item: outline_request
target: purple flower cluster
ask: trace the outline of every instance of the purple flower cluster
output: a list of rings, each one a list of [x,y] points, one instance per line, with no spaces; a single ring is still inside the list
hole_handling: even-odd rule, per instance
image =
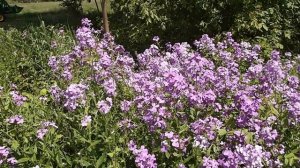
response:
[[[221,167],[227,167],[225,168],[243,166],[251,168],[252,167],[258,167],[256,168],[267,166],[272,166],[271,160],[269,160],[272,153],[264,151],[262,147],[258,145],[253,146],[253,145],[248,144],[244,146],[240,145],[236,146],[234,151],[230,150],[227,149],[223,151],[221,156],[218,161],[218,165]],[[275,166],[274,163],[273,166]]]
[[[79,42],[79,45],[82,47],[93,47],[91,48],[95,47],[96,43],[96,42],[93,37],[93,30],[91,30],[91,21],[87,19],[83,19],[82,22],[82,27],[78,28],[76,32],[76,37]]]
[[[52,86],[51,85],[50,92],[51,95],[55,101],[56,103],[57,101],[57,103],[61,101],[61,98],[63,94],[63,91],[56,85]]]
[[[139,149],[133,141],[130,141],[128,145],[130,151],[134,154],[135,158],[135,162],[138,168],[157,168],[157,165],[155,156],[153,154],[149,154],[148,150],[144,147],[146,146],[141,146]]]
[[[24,123],[24,119],[23,116],[19,115],[14,115],[16,116],[12,116],[6,120],[7,122],[11,124],[15,124],[19,125]]]
[[[180,150],[178,151],[186,152],[187,148],[187,146],[189,143],[189,138],[181,138],[177,135],[172,132],[167,132],[162,135],[161,134],[161,139],[163,139],[161,146],[161,151],[166,153],[171,145],[176,151]]]
[[[58,128],[55,123],[50,121],[45,121],[47,122],[43,122],[41,125],[41,128],[37,130],[37,137],[42,140],[43,140],[44,136],[46,135],[49,130],[49,128],[53,128],[57,129]]]
[[[99,101],[97,104],[98,110],[102,113],[106,114],[111,110],[112,104],[112,99],[108,97],[109,98],[107,98],[104,100]]]
[[[9,156],[11,155],[10,152],[9,148],[8,148],[4,146],[0,146],[0,166],[3,165],[1,166],[5,166],[4,164],[6,163],[10,165],[15,165],[17,164],[17,160],[13,157]]]
[[[211,141],[213,141],[217,136],[217,132],[223,125],[223,123],[219,120],[217,118],[209,117],[208,117],[203,120],[201,119],[197,120],[199,121],[193,122],[190,126],[191,130],[194,134],[194,141],[193,145],[194,147],[198,147],[202,149],[206,149],[211,145]]]
[[[88,88],[89,87],[83,84],[71,84],[64,93],[64,98],[65,100],[64,105],[68,110],[73,111],[80,105],[85,105],[85,93]]]
[[[118,126],[123,129],[131,129],[136,127],[136,124],[132,123],[134,122],[129,119],[124,119],[122,120],[119,122],[118,121]]]
[[[16,104],[14,105],[21,106],[25,103],[25,102],[27,99],[28,98],[23,96],[17,91],[11,91],[10,94],[12,96],[13,102]]]
[[[123,112],[128,112],[129,111],[131,106],[132,106],[132,101],[130,101],[124,100],[123,102],[122,100],[120,107]]]
[[[148,133],[152,136],[159,135],[161,153],[172,151],[180,153],[185,157],[191,150],[202,151],[202,167],[280,167],[284,147],[280,137],[286,136],[279,131],[278,125],[283,124],[279,120],[286,115],[291,127],[297,127],[300,123],[300,111],[299,60],[293,61],[282,58],[280,52],[274,50],[270,55],[270,60],[261,59],[261,46],[243,42],[236,42],[232,37],[232,33],[227,33],[223,41],[218,42],[206,35],[195,41],[194,46],[184,43],[167,44],[166,49],[161,49],[158,45],[159,37],[152,38],[156,42],[142,53],[138,54],[139,69],[135,72],[133,60],[123,47],[114,43],[114,38],[109,34],[104,34],[102,39],[95,38],[97,31],[92,29],[90,21],[85,19],[82,27],[77,30],[76,35],[78,43],[70,54],[50,58],[49,65],[54,73],[58,73],[69,82],[66,92],[56,86],[52,87],[50,91],[55,101],[64,102],[64,106],[72,112],[79,106],[85,106],[85,101],[92,99],[102,99],[95,105],[100,113],[106,114],[112,112],[122,111],[121,115],[126,117],[117,124],[122,129],[131,129],[136,126],[132,121],[138,120],[148,128]],[[131,140],[129,148],[135,156],[137,167],[157,167],[155,156],[150,154],[144,146],[138,148]],[[72,84],[73,76],[83,76],[82,82],[91,85],[90,90],[83,84]],[[90,116],[85,116],[81,124],[85,127],[91,120]],[[82,69],[88,69],[84,75],[80,75]],[[119,102],[119,94],[124,95]],[[127,116],[133,112],[134,116]],[[205,157],[204,153],[211,153]]]

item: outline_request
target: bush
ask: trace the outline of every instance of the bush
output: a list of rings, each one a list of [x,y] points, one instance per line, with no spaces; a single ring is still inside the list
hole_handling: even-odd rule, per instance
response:
[[[141,67],[138,71],[134,71],[134,62],[124,47],[115,43],[113,37],[91,28],[90,21],[85,19],[82,26],[76,32],[76,43],[73,49],[59,56],[50,56],[48,64],[51,68],[52,86],[48,88],[40,88],[40,92],[32,94],[23,92],[16,85],[1,87],[0,117],[4,122],[0,123],[1,138],[0,143],[0,164],[5,165],[17,164],[21,167],[32,167],[38,165],[49,167],[179,167],[276,167],[296,167],[299,163],[299,127],[300,121],[299,76],[300,72],[299,57],[290,53],[282,54],[274,50],[267,61],[259,45],[252,45],[246,42],[237,43],[229,32],[222,40],[216,40],[205,34],[192,45],[185,43],[168,44],[164,48],[156,36],[152,45],[137,56]],[[58,46],[65,44],[61,41]]]
[[[62,0],[62,1],[61,5],[65,7],[66,7],[74,12],[82,12],[83,8],[82,7],[82,1],[84,0]]]
[[[300,52],[299,47],[300,39],[299,35],[300,17],[300,3],[298,0],[284,1],[274,0],[270,1],[258,0],[233,0],[228,1],[204,0],[180,0],[164,1],[158,0],[154,1],[138,0],[126,1],[128,0],[113,0],[111,6],[114,12],[115,19],[112,17],[112,26],[116,29],[114,33],[118,35],[117,38],[120,42],[125,44],[130,48],[134,48],[141,51],[151,43],[150,37],[157,35],[161,37],[165,42],[170,41],[174,42],[179,41],[187,41],[192,42],[191,40],[198,38],[202,34],[208,34],[212,36],[218,35],[224,32],[231,31],[237,39],[242,39],[255,42],[259,42],[266,47],[288,50],[296,52]]]

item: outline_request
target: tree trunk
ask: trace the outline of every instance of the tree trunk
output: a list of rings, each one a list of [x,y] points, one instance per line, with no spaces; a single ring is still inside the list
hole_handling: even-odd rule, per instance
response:
[[[101,5],[102,9],[102,13],[103,25],[104,31],[105,33],[109,33],[109,24],[108,20],[107,7],[107,1],[109,0],[102,0]]]

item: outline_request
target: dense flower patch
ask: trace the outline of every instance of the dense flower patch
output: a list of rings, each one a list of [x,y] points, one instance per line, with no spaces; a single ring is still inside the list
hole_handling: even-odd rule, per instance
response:
[[[259,45],[252,45],[246,42],[237,42],[232,38],[231,33],[227,33],[225,40],[218,42],[214,39],[204,35],[192,45],[185,43],[166,44],[165,50],[161,45],[158,37],[153,38],[154,44],[138,55],[139,68],[135,69],[134,61],[122,46],[115,43],[113,37],[108,34],[102,35],[99,31],[92,29],[89,20],[84,19],[82,26],[76,32],[77,43],[72,52],[62,56],[51,56],[48,63],[57,79],[54,85],[49,89],[51,100],[46,100],[48,106],[61,107],[70,120],[76,120],[77,126],[72,125],[70,129],[87,130],[91,142],[98,142],[101,133],[100,129],[104,124],[106,130],[113,134],[117,134],[120,142],[108,145],[115,146],[114,153],[109,153],[102,158],[110,157],[113,161],[116,157],[125,159],[123,166],[152,167],[221,167],[277,167],[297,165],[300,147],[298,128],[300,123],[300,93],[299,80],[300,68],[299,64],[300,58],[287,53],[283,55],[274,50],[271,54],[269,60],[261,60],[262,50]],[[39,141],[43,141],[51,129],[53,134],[64,128],[49,121],[43,121],[38,127],[36,134]],[[20,95],[18,91],[11,91],[11,98],[17,106],[22,106],[28,99]],[[22,123],[28,121],[19,114],[6,119],[10,123],[22,128]],[[6,147],[2,147],[3,153],[0,158],[2,162],[15,163],[5,158],[9,155]],[[100,130],[94,133],[91,129]],[[63,136],[69,136],[66,132]]]

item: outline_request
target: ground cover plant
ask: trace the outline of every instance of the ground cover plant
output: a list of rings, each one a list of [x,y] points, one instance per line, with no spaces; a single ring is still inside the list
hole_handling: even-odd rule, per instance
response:
[[[219,40],[204,35],[192,44],[185,43],[161,44],[159,37],[154,37],[152,45],[143,52],[137,55],[138,66],[122,45],[116,44],[113,36],[92,28],[90,20],[84,19],[75,34],[76,41],[65,42],[64,31],[53,35],[45,44],[48,57],[44,57],[37,63],[48,69],[34,76],[42,75],[47,84],[43,85],[31,85],[36,88],[20,86],[18,79],[10,83],[1,80],[0,96],[0,165],[6,167],[16,166],[23,167],[178,167],[295,167],[299,166],[300,135],[299,131],[300,113],[299,77],[300,69],[300,56],[296,54],[284,53],[274,50],[267,58],[261,46],[242,41],[238,42],[233,39],[231,33],[227,33]],[[14,75],[9,70],[5,74]],[[14,80],[8,75],[4,78]],[[19,70],[12,69],[16,74]]]

